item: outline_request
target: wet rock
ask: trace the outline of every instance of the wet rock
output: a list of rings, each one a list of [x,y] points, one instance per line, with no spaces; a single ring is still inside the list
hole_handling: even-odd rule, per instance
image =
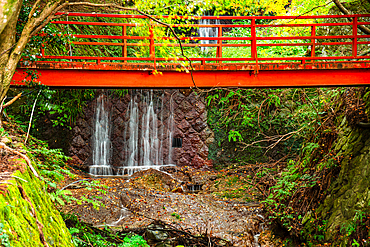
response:
[[[70,163],[79,165],[83,163],[81,160],[82,159],[80,159],[75,155],[74,155],[70,158],[73,160],[69,161]]]
[[[114,122],[115,126],[119,127],[120,128],[124,128],[124,122],[122,118],[118,116],[118,117],[115,118]]]
[[[179,104],[187,97],[183,94],[179,93],[175,93],[172,98],[177,104]]]
[[[191,163],[193,167],[198,168],[200,168],[205,165],[205,161],[198,155],[195,155]]]
[[[202,114],[205,110],[206,108],[205,104],[200,101],[199,101],[195,103],[195,108],[198,112],[198,113]],[[204,120],[203,118],[202,120]]]
[[[117,100],[114,105],[120,113],[124,113],[127,107],[127,105],[123,102],[119,100]]]
[[[207,127],[207,123],[203,121],[200,119],[196,119],[192,125],[193,128],[198,132],[200,132]]]
[[[189,128],[188,132],[186,134],[188,135],[194,133],[198,133],[192,128],[193,127]]]
[[[82,128],[81,131],[81,135],[83,139],[87,140],[91,137],[91,133],[90,128]]]
[[[177,129],[176,129],[174,133],[174,138],[185,138],[185,136],[183,132],[181,130]]]
[[[190,104],[194,106],[196,106],[197,102],[198,103],[200,96],[196,95],[195,92],[192,92],[187,98],[187,102],[188,100]]]
[[[91,154],[83,163],[82,165],[84,168],[84,170],[88,171],[89,169],[89,167],[93,165],[93,161],[92,156]]]
[[[82,160],[86,160],[89,155],[83,147],[82,150],[81,148],[77,154],[78,157]]]
[[[183,89],[179,90],[183,95],[187,97],[192,93],[192,89]]]
[[[76,148],[72,146],[70,146],[68,153],[69,156],[73,156],[74,155],[78,153],[76,152],[78,152]]]
[[[208,146],[213,143],[214,143],[215,139],[212,137],[210,138],[208,138],[205,142],[206,145]]]
[[[156,241],[164,241],[169,238],[169,236],[165,230],[163,226],[159,225],[149,225],[147,230],[146,231],[146,235],[148,239]]]
[[[180,109],[178,108],[174,110],[174,120],[178,123],[182,121],[183,118],[184,120],[184,112]]]
[[[72,143],[72,146],[80,148],[85,146],[85,142],[83,138],[79,135],[77,136],[73,139],[71,145]]]
[[[191,141],[187,139],[186,138],[183,142],[183,144],[182,149],[184,154],[182,157],[186,156],[185,155],[186,154],[190,155],[192,158],[196,152],[195,148],[192,145]],[[191,158],[189,157],[188,157],[189,159]]]
[[[196,150],[198,148],[199,144],[200,142],[201,144],[201,140],[199,136],[200,135],[192,135],[190,140],[192,144],[192,148],[193,146]]]
[[[76,125],[73,129],[73,132],[75,135],[79,135],[81,132],[80,128],[77,126]]]
[[[78,118],[76,124],[78,127],[79,125],[81,129],[82,126],[82,128],[86,128],[89,127],[89,126],[86,120],[82,118]]]
[[[201,158],[206,159],[207,159],[209,152],[208,147],[207,145],[203,145],[203,146],[198,153],[199,154]]]
[[[179,124],[177,127],[183,132],[187,132],[191,126],[184,118]]]
[[[201,115],[194,109],[191,110],[187,113],[185,115],[185,119],[189,121],[190,121],[199,117]]]
[[[192,110],[193,109],[193,105],[189,103],[190,102],[184,100],[184,101],[181,102],[178,106],[179,109],[185,113],[186,113]]]
[[[202,129],[201,136],[202,140],[206,140],[207,138],[212,137],[213,133],[212,130],[207,127],[207,129],[206,127],[203,131]]]
[[[191,164],[189,160],[183,157],[179,159],[177,163],[179,166],[190,166]]]

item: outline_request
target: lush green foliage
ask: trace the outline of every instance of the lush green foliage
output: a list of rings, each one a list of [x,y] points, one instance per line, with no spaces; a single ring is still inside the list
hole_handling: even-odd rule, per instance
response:
[[[52,201],[59,205],[63,205],[72,201],[76,201],[76,203],[80,205],[84,202],[92,204],[94,208],[98,209],[104,205],[96,199],[101,199],[101,197],[97,195],[88,197],[83,196],[79,199],[76,199],[68,189],[57,189],[57,183],[63,180],[67,177],[73,178],[74,176],[68,169],[64,163],[70,158],[64,155],[60,149],[49,149],[47,143],[33,138],[30,139],[28,147],[25,147],[29,156],[36,165],[38,169],[42,179],[45,183]],[[105,188],[108,188],[104,185],[101,185],[99,181],[94,180],[90,181],[85,180],[80,182],[90,191],[94,189],[99,191],[102,195],[106,194]]]
[[[119,247],[129,247],[133,246],[140,247],[150,247],[143,238],[142,236],[137,235],[130,233],[122,233],[118,232],[114,233],[112,232],[106,227],[102,230],[92,227],[85,223],[79,221],[75,215],[63,215],[72,236],[72,239],[76,247],[87,247],[91,246],[100,247],[106,246]]]
[[[206,12],[211,12],[215,15],[223,15],[227,14],[232,15],[253,15],[272,12],[278,14],[286,13],[286,8],[284,7],[290,3],[285,0],[280,0],[272,2],[267,0],[258,2],[250,0],[219,0],[213,1],[209,0],[201,1],[191,1],[171,0],[167,0],[159,2],[144,0],[136,0],[132,3],[141,9],[150,12],[148,13],[167,15],[187,15],[191,14],[196,15],[200,15]]]
[[[27,64],[28,63],[34,61],[39,60],[38,57],[42,54],[40,49],[42,44],[53,44],[54,47],[58,49],[66,49],[64,45],[68,42],[68,38],[62,35],[55,35],[61,32],[52,24],[47,24],[42,30],[43,35],[38,35],[32,36],[25,49],[23,50],[22,57],[23,62]],[[28,16],[32,8],[34,1],[30,0],[23,0],[22,8],[20,12],[16,28],[17,39],[19,39],[24,27],[28,20]],[[33,15],[36,16],[42,11],[38,10]]]
[[[4,226],[1,222],[0,224],[0,236],[1,244],[5,247],[11,247],[9,239],[9,236],[7,235],[5,229],[4,231]]]
[[[51,121],[53,127],[58,126],[70,129],[71,124],[75,121],[77,116],[82,113],[83,108],[88,100],[93,98],[95,94],[95,90],[83,90],[79,89],[61,90],[51,90],[42,86],[37,87],[32,90],[24,90],[22,93],[28,97],[22,97],[20,106],[16,104],[5,111],[13,121],[17,122],[22,127],[24,131],[27,131],[28,126],[34,103],[36,102],[32,123],[31,134],[42,137],[38,132],[38,128],[43,126],[46,122],[43,122],[41,126],[36,124],[41,120],[42,121],[46,120]]]

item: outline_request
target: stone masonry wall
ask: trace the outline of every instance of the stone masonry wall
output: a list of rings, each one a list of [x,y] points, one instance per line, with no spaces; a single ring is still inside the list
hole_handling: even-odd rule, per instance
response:
[[[207,127],[207,113],[205,103],[203,98],[198,96],[191,90],[154,90],[158,95],[164,94],[163,105],[168,107],[161,109],[155,109],[157,115],[162,114],[163,118],[162,122],[158,121],[158,126],[163,123],[165,130],[167,127],[167,118],[169,114],[168,106],[171,98],[174,120],[173,138],[182,138],[182,147],[173,149],[173,162],[180,166],[191,166],[196,167],[211,166],[212,162],[208,160],[208,146],[213,140],[213,132]],[[118,97],[110,91],[105,93],[110,100],[108,106],[111,110],[111,136],[112,152],[111,163],[115,169],[122,166],[127,155],[124,149],[125,144],[124,133],[129,119],[127,113],[132,95],[136,93],[144,93],[138,90],[135,92],[131,92],[123,97]],[[86,170],[88,170],[88,166],[92,165],[92,139],[94,128],[94,111],[96,104],[96,99],[87,104],[84,111],[84,115],[78,118],[72,130],[72,139],[69,149],[69,155],[73,158],[73,162],[81,165]],[[160,137],[161,141],[166,142],[171,141]],[[101,91],[97,91],[96,97],[100,96]],[[167,152],[167,149],[162,152]],[[167,154],[165,154],[164,160]]]

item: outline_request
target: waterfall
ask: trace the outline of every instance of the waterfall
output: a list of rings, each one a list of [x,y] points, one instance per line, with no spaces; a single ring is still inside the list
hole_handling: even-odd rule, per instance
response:
[[[97,102],[95,110],[95,120],[93,138],[93,150],[92,154],[93,160],[93,165],[89,169],[90,174],[97,175],[112,175],[112,169],[110,165],[111,152],[110,129],[110,118],[109,113],[107,95],[102,94],[97,98]]]
[[[218,28],[216,27],[200,27],[199,30],[199,37],[218,37]],[[209,19],[200,19],[199,24],[204,25],[220,24],[220,21],[218,20],[213,20],[213,21]],[[215,44],[218,42],[215,40],[200,40],[200,43],[203,44]],[[210,47],[201,47],[201,51],[203,52],[208,51],[208,48]]]
[[[174,163],[172,161],[172,143],[174,127],[173,107],[172,100],[172,95],[171,95],[169,104],[170,106],[170,114],[168,118],[168,141],[169,139],[168,146],[169,144],[168,149],[169,150],[168,157],[168,164]]]
[[[125,160],[117,175],[132,175],[134,172],[151,168],[157,168],[172,164],[172,141],[174,126],[172,99],[165,105],[163,101],[165,97],[163,94],[159,96],[151,90],[142,92],[134,91],[131,97],[126,118],[128,119],[123,137],[125,145],[123,149]],[[165,120],[165,111],[169,116]],[[165,155],[167,158],[165,162]]]

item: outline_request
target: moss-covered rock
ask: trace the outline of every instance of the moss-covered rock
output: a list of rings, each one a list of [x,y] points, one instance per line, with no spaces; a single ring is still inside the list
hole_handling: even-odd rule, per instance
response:
[[[42,239],[44,239],[48,246],[61,246],[65,247],[72,246],[71,236],[61,216],[54,206],[47,193],[43,182],[33,176],[32,172],[27,168],[22,172],[18,170],[13,175],[11,179],[2,182],[7,186],[1,188],[2,192],[0,195],[0,221],[3,225],[3,234],[8,236],[12,247],[28,247],[45,246]],[[21,193],[22,187],[25,195]],[[37,220],[41,224],[37,225]]]
[[[358,223],[360,214],[366,215],[370,215],[370,129],[366,129],[355,125],[351,125],[349,120],[343,116],[337,126],[338,137],[332,146],[337,156],[341,156],[340,171],[338,176],[331,186],[323,203],[317,209],[315,214],[326,223],[325,240],[334,244],[333,246],[347,246],[351,244],[350,235],[350,227],[355,231]],[[308,233],[313,226],[309,224],[305,224],[305,228],[303,232]],[[367,106],[367,113],[370,114],[370,106],[366,101],[370,101],[364,97],[364,102]],[[305,238],[309,239],[309,234],[306,234]],[[343,236],[338,238],[339,235]]]

